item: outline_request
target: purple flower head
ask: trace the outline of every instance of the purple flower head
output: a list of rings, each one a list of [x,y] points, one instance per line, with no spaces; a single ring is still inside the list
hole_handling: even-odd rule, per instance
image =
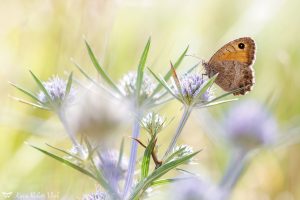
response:
[[[211,88],[207,89],[201,96],[198,95],[202,88],[205,81],[202,77],[202,76],[196,73],[187,73],[180,77],[179,82],[180,80],[181,91],[175,90],[175,94],[178,96],[182,95],[183,97],[184,102],[188,104],[188,105],[193,104],[197,105],[202,103],[207,102],[212,99],[213,95]]]
[[[119,154],[120,153],[114,150],[104,150],[100,152],[100,160],[98,160],[97,165],[104,177],[117,194],[120,193],[119,182],[120,181],[124,178],[125,178],[127,166],[128,165],[127,160],[123,158],[120,164],[118,165]]]
[[[121,91],[122,91],[124,95],[130,98],[135,97],[136,88],[137,74],[136,72],[130,72],[123,76],[124,77],[120,80],[119,87]],[[145,73],[143,76],[143,80],[140,91],[140,102],[142,102],[144,101],[151,96],[155,88],[155,85],[152,79]]]
[[[248,150],[253,149],[259,146],[270,144],[274,141],[277,130],[277,126],[276,122],[272,116],[267,111],[265,107],[257,102],[253,101],[246,101],[238,104],[230,110],[226,118],[225,123],[230,140],[238,147]]]
[[[49,95],[52,101],[56,103],[57,105],[61,105],[65,100],[66,94],[66,90],[67,82],[57,76],[52,76],[48,81],[44,82],[43,83],[43,84]],[[49,104],[50,103],[47,97],[43,91],[40,91],[38,94],[38,99],[45,104]],[[68,100],[73,99],[75,94],[75,93],[73,88],[72,87],[68,96]]]
[[[82,200],[107,200],[109,199],[107,194],[103,192],[100,192],[97,188],[97,191],[92,193],[86,194],[83,196]]]
[[[197,178],[193,177],[187,178],[183,177],[182,180],[175,182],[171,188],[171,194],[172,198],[170,199],[179,200],[220,200],[222,195],[221,191],[216,186],[212,184],[207,181],[201,180]]]

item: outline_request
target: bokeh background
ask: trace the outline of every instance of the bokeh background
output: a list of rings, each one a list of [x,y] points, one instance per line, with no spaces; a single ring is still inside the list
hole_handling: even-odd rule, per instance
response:
[[[95,183],[85,176],[34,150],[24,143],[25,141],[41,146],[46,142],[58,146],[71,147],[59,122],[52,114],[32,108],[12,100],[9,96],[23,96],[9,85],[8,80],[37,92],[37,88],[27,69],[33,70],[44,81],[54,74],[65,76],[66,72],[74,71],[76,78],[83,79],[71,62],[70,57],[80,63],[93,77],[97,76],[88,57],[83,41],[83,37],[89,41],[102,64],[114,80],[120,79],[124,73],[136,69],[140,55],[149,36],[153,39],[147,64],[156,72],[166,72],[169,68],[169,61],[177,58],[188,44],[190,46],[189,53],[207,60],[222,44],[241,36],[252,36],[257,42],[257,59],[254,67],[256,72],[256,84],[253,92],[239,99],[255,99],[262,102],[268,102],[268,106],[278,121],[280,127],[297,126],[297,121],[300,110],[299,96],[300,84],[300,1],[296,0],[205,0],[92,0],[88,1],[80,0],[43,0],[1,0],[0,9],[0,78],[2,82],[0,89],[1,106],[0,111],[0,192],[12,192],[16,193],[35,192],[59,194],[61,199],[80,199],[81,194],[95,190]],[[299,173],[300,159],[300,145],[296,143],[280,148],[263,151],[256,155],[235,188],[232,199],[260,199],[293,200],[300,199],[300,177]],[[228,155],[226,148],[207,137],[205,133],[213,131],[215,127],[203,124],[203,118],[208,117],[220,121],[232,103],[228,103],[194,113],[184,129],[180,142],[191,145],[195,149],[205,149],[197,156],[198,164],[189,168],[194,172],[210,177],[214,181],[219,180],[226,166]],[[164,132],[161,141],[162,148],[166,147],[168,139],[175,129],[180,116],[180,105],[174,101],[159,110],[170,119],[175,115],[175,120]],[[187,57],[184,62],[180,71],[199,61],[196,57]],[[216,94],[222,94],[220,90],[216,88]],[[127,141],[127,150],[131,141]],[[126,134],[131,134],[129,129]],[[285,135],[285,131],[279,133]]]

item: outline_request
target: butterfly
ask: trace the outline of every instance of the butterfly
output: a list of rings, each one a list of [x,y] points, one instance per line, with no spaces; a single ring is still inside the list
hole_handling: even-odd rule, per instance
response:
[[[236,95],[243,95],[252,90],[255,80],[253,65],[255,60],[256,45],[253,39],[249,37],[244,37],[232,41],[226,44],[217,51],[211,58],[208,62],[203,62],[203,65],[209,78],[213,76],[218,73],[215,83],[223,89],[223,90],[228,92],[238,90],[232,94]]]

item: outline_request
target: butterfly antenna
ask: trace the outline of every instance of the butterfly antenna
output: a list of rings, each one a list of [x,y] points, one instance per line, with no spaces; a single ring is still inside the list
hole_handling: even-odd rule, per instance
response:
[[[193,54],[186,54],[185,56],[193,57],[196,58],[202,62],[202,63],[206,61],[205,60]]]

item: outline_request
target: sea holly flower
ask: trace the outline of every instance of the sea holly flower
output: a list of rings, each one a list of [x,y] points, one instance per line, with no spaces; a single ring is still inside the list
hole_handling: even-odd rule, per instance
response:
[[[275,140],[277,131],[277,124],[274,118],[270,114],[264,106],[257,102],[248,100],[250,101],[245,101],[234,106],[228,113],[225,119],[226,134],[229,140],[233,146],[247,151],[259,147],[272,144]]]
[[[191,113],[194,108],[202,108],[211,106],[231,101],[236,99],[227,100],[221,101],[217,101],[224,97],[233,93],[234,91],[227,93],[213,99],[213,93],[211,88],[218,74],[215,75],[211,78],[204,81],[203,76],[196,74],[192,72],[186,74],[179,78],[176,72],[176,69],[171,62],[171,68],[172,76],[174,84],[173,86],[169,86],[165,79],[156,75],[155,73],[150,70],[152,74],[161,85],[176,99],[181,102],[184,108],[183,114],[181,120],[171,141],[168,147],[163,159],[165,159],[172,151],[175,146],[179,136],[181,133],[183,128]]]
[[[98,155],[99,155],[96,162],[96,165],[99,169],[103,175],[107,182],[117,195],[119,196],[121,195],[120,184],[119,186],[120,181],[124,179],[126,174],[126,170],[128,166],[128,161],[123,156],[122,160],[119,160],[119,152],[115,150],[108,149],[104,149],[100,151],[99,151]]]
[[[149,112],[141,121],[141,126],[151,135],[155,135],[161,131],[165,126],[166,125],[166,121],[165,118],[164,118],[158,114],[153,112]]]
[[[199,95],[204,84],[206,82],[200,74],[196,73],[187,73],[180,77],[179,80],[180,88],[179,86],[178,88],[176,84],[174,84],[175,91],[174,92],[178,99],[179,99],[183,102],[188,105],[195,105],[203,104],[210,101],[213,97],[213,93],[211,88],[209,88],[203,92],[201,93],[203,94]]]
[[[87,194],[83,195],[82,200],[110,200],[110,198],[108,194],[104,192],[101,192],[98,188],[96,192],[94,192]]]
[[[72,86],[72,72],[69,76],[68,81],[66,81],[60,77],[56,76],[51,77],[48,81],[42,82],[34,73],[30,71],[31,74],[33,78],[38,86],[40,90],[37,95],[13,83],[9,83],[19,90],[37,102],[30,102],[22,99],[16,98],[15,99],[23,103],[25,103],[35,107],[47,110],[50,110],[58,113],[59,112],[69,103],[73,101],[75,97],[75,90]]]
[[[155,100],[156,96],[152,96],[156,86],[151,77],[144,73],[143,78],[141,85],[139,97],[136,100],[137,84],[137,73],[135,72],[130,72],[128,73],[122,77],[118,86],[123,95],[131,101],[134,107],[139,107],[139,109],[146,109],[147,105],[145,103],[149,104],[149,98],[153,98],[150,100],[155,103]]]
[[[246,165],[250,160],[249,158],[251,157],[253,150],[263,147],[273,145],[277,139],[277,124],[274,118],[263,105],[257,102],[252,100],[241,102],[231,108],[227,114],[225,118],[224,123],[226,134],[225,138],[228,139],[229,144],[232,149],[231,158],[227,169],[219,185],[226,191],[225,198],[229,197],[231,191],[237,182],[242,172]]]
[[[64,103],[68,103],[74,100],[75,95],[75,91],[74,88],[70,88],[69,94],[67,94],[67,82],[59,77],[57,76],[52,76],[48,81],[44,82],[43,81],[43,85],[49,95],[50,99],[47,96],[44,91],[40,90],[38,94],[38,99],[45,105],[51,107],[51,103],[52,104],[56,107],[62,107]]]

